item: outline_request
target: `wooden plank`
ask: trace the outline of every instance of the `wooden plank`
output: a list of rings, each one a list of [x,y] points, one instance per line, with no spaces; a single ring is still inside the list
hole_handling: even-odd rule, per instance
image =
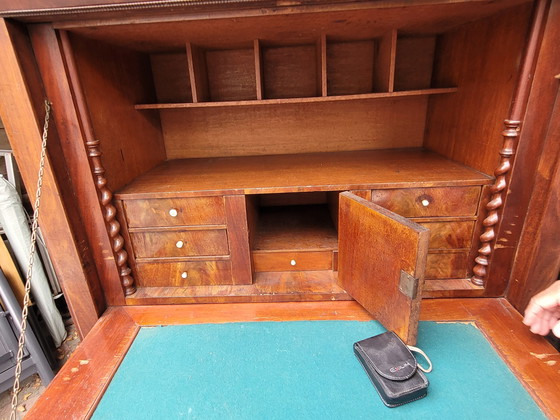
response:
[[[422,146],[428,98],[424,96],[385,98],[378,101],[343,101],[302,104],[278,104],[261,107],[249,107],[239,106],[219,108],[193,108],[186,112],[182,110],[170,110],[160,111],[164,140],[168,159],[304,153],[393,148],[417,148]],[[407,115],[407,123],[402,125],[402,115]],[[216,117],[221,123],[215,125]]]
[[[10,287],[19,303],[23,308],[23,304],[25,292],[25,279],[22,278],[16,264],[3,239],[0,238],[0,267],[10,286]]]
[[[388,329],[394,331],[405,342],[412,345],[416,342],[421,295],[426,267],[426,258],[428,249],[429,231],[424,228],[373,203],[347,192],[340,194],[339,215],[339,250],[338,277],[339,283],[346,291]],[[402,281],[403,272],[417,281],[404,287],[411,291],[407,294],[403,292]]]
[[[192,94],[186,52],[174,53],[151,54],[150,59],[156,94],[157,102],[161,103],[178,102],[192,102]]]
[[[253,48],[246,48],[244,49],[222,50],[210,50],[205,52],[206,67],[208,82],[208,101],[229,101],[256,100],[256,73]]]
[[[249,239],[246,198],[244,195],[232,195],[225,197],[225,203],[228,239],[231,259],[231,264],[233,284],[252,284],[252,266],[251,255],[249,247]]]
[[[378,44],[378,51],[376,55],[376,60],[374,74],[374,82],[373,84],[375,92],[394,92],[395,64],[397,38],[397,30],[393,29],[384,35],[380,40]]]
[[[89,334],[73,353],[71,357],[64,365],[39,399],[25,415],[30,419],[58,418],[75,419],[86,419],[92,415],[98,402],[106,389],[138,332],[139,328],[123,308],[110,308],[99,320]]]
[[[263,73],[262,64],[261,43],[259,39],[255,39],[254,42],[253,49],[255,64],[256,93],[256,99],[259,100],[265,99],[264,98],[263,92],[264,88]]]
[[[366,94],[374,92],[373,86],[374,76],[375,50],[375,44],[373,40],[365,40],[367,41],[345,42],[331,42],[327,43],[327,59],[328,95],[343,95]]]
[[[41,145],[42,112],[38,114],[34,106],[42,106],[34,102],[32,91],[40,98],[44,98],[44,92],[33,89],[33,79],[39,87],[40,81],[32,55],[32,51],[25,34],[14,25],[0,20],[0,49],[2,56],[0,67],[3,76],[0,82],[0,113],[10,140],[28,195],[35,197]],[[100,280],[91,266],[89,250],[79,247],[67,214],[63,200],[66,194],[58,185],[51,159],[47,153],[44,174],[41,213],[39,221],[61,286],[68,300],[69,307],[79,333],[83,337],[91,330],[104,306],[99,288],[94,285]],[[29,70],[27,76],[31,84],[27,85],[21,74],[22,68]],[[56,143],[54,128],[49,141]]]
[[[193,103],[204,102],[208,99],[208,78],[206,66],[206,61],[202,50],[198,47],[189,42],[186,45],[190,82],[192,93]]]
[[[395,68],[394,91],[401,91],[426,89],[431,87],[432,77],[432,71],[434,63],[436,40],[435,36],[414,37],[404,36],[397,38],[395,62]]]
[[[184,197],[200,195],[203,190],[205,195],[277,193],[316,191],[334,191],[376,189],[385,188],[453,186],[477,185],[490,183],[491,178],[432,153],[417,150],[407,151],[369,151],[227,158],[182,160],[169,161],[140,177],[115,195],[124,198],[143,198]],[[205,176],[199,177],[202,172]]]
[[[318,67],[320,76],[319,83],[318,91],[322,97],[328,96],[328,75],[327,38],[324,32],[318,42]]]

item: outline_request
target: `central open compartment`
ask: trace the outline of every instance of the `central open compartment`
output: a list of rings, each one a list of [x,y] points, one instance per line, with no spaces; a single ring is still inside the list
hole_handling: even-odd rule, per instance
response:
[[[308,193],[259,195],[251,197],[255,210],[251,215],[254,219],[248,221],[255,231],[251,245],[254,272],[308,271],[319,270],[336,270],[336,260],[338,248],[336,192],[314,192]]]

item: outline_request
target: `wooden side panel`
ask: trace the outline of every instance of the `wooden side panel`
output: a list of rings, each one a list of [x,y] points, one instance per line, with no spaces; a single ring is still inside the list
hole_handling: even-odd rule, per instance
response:
[[[423,285],[429,236],[428,230],[377,205],[349,193],[341,193],[340,198],[339,227],[339,284],[368,311],[388,329],[395,331],[407,344],[414,344],[416,340],[420,305],[420,291]],[[399,289],[401,270],[418,279],[418,294],[413,298],[407,297]]]
[[[0,68],[2,76],[0,80],[0,112],[25,185],[30,198],[35,196],[41,143],[43,113],[35,112],[43,104],[34,102],[33,94],[43,98],[44,93],[32,88],[31,84],[39,89],[39,78],[32,55],[31,48],[27,41],[23,32],[17,27],[2,20],[0,24],[0,49],[2,57]],[[90,331],[104,307],[103,297],[99,290],[97,273],[91,264],[91,254],[85,243],[77,240],[62,200],[67,195],[58,185],[51,157],[48,154],[46,159],[41,206],[40,224],[60,282],[68,302],[71,313],[82,338]],[[21,73],[25,70],[30,81],[24,80]],[[53,121],[51,133],[56,133],[56,127]],[[20,63],[20,56],[25,57]]]
[[[427,105],[427,97],[409,97],[409,98],[335,102],[329,103],[269,105],[262,107],[234,107],[210,109],[164,110],[160,111],[168,159],[204,157],[262,155],[397,148],[422,147]],[[406,115],[406,123],[402,122]]]
[[[328,91],[328,95],[358,94],[369,93],[373,92],[374,66],[375,44],[373,40],[368,41],[348,42],[331,42],[327,43],[327,69]]]
[[[502,145],[503,121],[507,116],[512,99],[520,60],[526,38],[531,11],[529,5],[523,5],[506,12],[469,24],[441,36],[439,40],[433,79],[436,86],[459,86],[458,92],[452,95],[443,95],[431,98],[428,117],[425,145],[430,149],[488,174],[492,174],[499,160],[499,151]]]
[[[394,92],[395,64],[397,40],[397,31],[393,29],[382,37],[378,43],[378,50],[376,56],[376,61],[374,73],[374,92]]]
[[[252,266],[251,255],[249,245],[249,230],[246,199],[245,195],[230,195],[225,197],[227,228],[228,237],[231,261],[233,284],[251,284],[253,280],[252,277]]]

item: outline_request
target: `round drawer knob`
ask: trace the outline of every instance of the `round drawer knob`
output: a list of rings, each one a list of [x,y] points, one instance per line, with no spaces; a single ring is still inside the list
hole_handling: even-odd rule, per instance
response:
[[[182,278],[185,279],[188,277],[188,273],[185,271],[186,272],[182,272],[181,275]]]
[[[292,266],[295,266],[296,264],[296,260],[292,259],[290,262],[291,267]]]
[[[427,199],[423,199],[421,202],[421,203],[424,207],[428,207],[430,205],[430,201]]]
[[[169,215],[172,217],[177,217],[178,213],[177,209],[172,208],[172,209],[169,210]]]
[[[178,248],[182,248],[184,246],[184,242],[182,241],[177,241],[176,243],[176,247]]]

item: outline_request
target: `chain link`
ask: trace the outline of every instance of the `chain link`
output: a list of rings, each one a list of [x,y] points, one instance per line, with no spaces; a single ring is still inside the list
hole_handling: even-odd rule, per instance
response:
[[[45,117],[42,138],[42,142],[36,194],[33,217],[32,220],[30,248],[28,265],[26,279],[19,339],[18,342],[18,348],[14,382],[12,393],[11,409],[10,420],[16,420],[18,397],[20,390],[20,381],[25,342],[25,335],[27,324],[28,311],[30,300],[30,291],[33,266],[36,247],[40,200],[41,196],[45,162],[47,141],[51,107],[49,102],[45,99]]]

